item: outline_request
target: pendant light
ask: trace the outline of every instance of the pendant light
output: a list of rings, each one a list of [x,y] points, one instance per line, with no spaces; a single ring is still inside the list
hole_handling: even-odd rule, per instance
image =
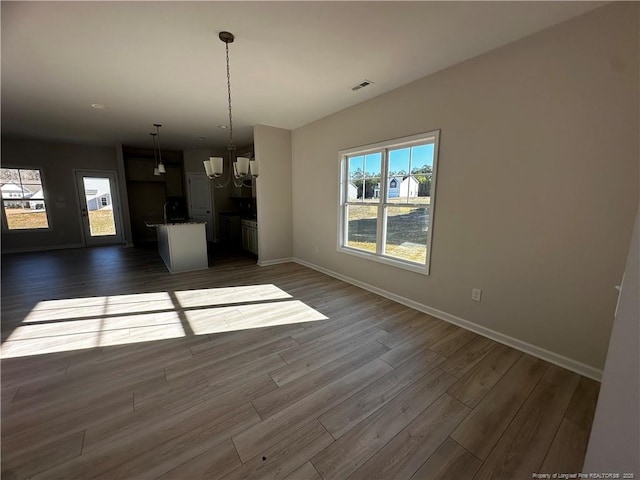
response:
[[[160,176],[160,172],[158,166],[158,162],[156,150],[156,137],[157,133],[150,133],[153,139],[153,143],[154,163],[155,167],[153,172],[154,176]]]
[[[234,42],[234,34],[224,31],[219,33],[219,39],[225,44],[228,100],[229,122],[229,143],[227,148],[228,154],[227,158],[221,157],[211,157],[203,162],[206,174],[212,180],[212,185],[216,188],[222,188],[227,186],[232,177],[235,187],[251,187],[251,184],[245,183],[249,180],[258,176],[259,172],[259,166],[258,162],[247,157],[236,157],[236,148],[233,142],[233,129],[231,95],[231,87],[229,57],[229,44]]]
[[[162,160],[160,142],[159,127],[163,126],[160,124],[153,124],[156,128],[157,141],[158,147],[158,155],[159,159],[158,164],[158,170],[160,174],[166,173],[166,170]]]

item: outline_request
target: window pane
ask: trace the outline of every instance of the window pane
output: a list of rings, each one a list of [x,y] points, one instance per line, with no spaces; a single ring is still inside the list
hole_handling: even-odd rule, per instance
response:
[[[0,170],[0,178],[3,185],[8,182],[20,183],[20,181],[18,169],[2,168]]]
[[[6,199],[17,198],[23,198],[23,189],[20,182],[19,170],[17,169],[2,168],[0,171],[0,175],[2,198]]]
[[[37,184],[41,183],[41,179],[39,170],[20,169],[20,177],[23,184]]]
[[[418,187],[417,198],[410,199],[411,202],[418,203],[430,204],[430,198],[434,152],[434,144],[428,144],[412,148],[412,155],[411,171],[418,183]]]
[[[414,175],[413,177],[417,184],[417,196],[409,199],[411,203],[416,203],[428,205],[430,204],[431,180],[431,175]]]
[[[376,252],[377,222],[378,207],[367,205],[347,205],[347,221],[348,219],[346,247],[347,246],[372,252]]]
[[[10,201],[4,200],[4,209],[6,216],[7,225],[10,230],[19,229],[35,229],[48,228],[48,223],[45,209],[44,202],[30,201]]]
[[[85,197],[86,208],[88,212],[90,231],[92,237],[111,235],[116,235],[115,222],[111,200],[111,191],[109,178],[102,177],[98,178],[84,177],[83,182]]]
[[[408,202],[408,195],[411,188],[412,180],[408,175],[410,171],[410,148],[403,148],[389,151],[389,159],[387,171],[388,193],[387,197],[389,202],[400,203]]]
[[[378,152],[376,153],[364,155],[364,169],[365,173],[364,192],[363,196],[365,202],[379,202],[380,192],[381,166],[382,158],[382,153]]]
[[[400,148],[402,149],[389,150],[389,160],[388,171],[389,177],[396,175],[405,175],[409,173],[410,148]]]
[[[364,176],[364,156],[360,154],[360,156],[348,158],[348,172],[349,180],[347,196],[350,201],[357,201],[358,199],[362,199],[362,187]]]
[[[347,187],[347,197],[349,202],[358,201],[373,203],[379,202],[382,155],[380,151],[372,154],[361,155],[348,158],[349,183]]]
[[[434,144],[428,144],[412,147],[390,150],[389,154],[388,177],[388,202],[393,203],[429,203],[428,199],[430,191],[431,176],[433,163]]]
[[[386,242],[384,251],[385,255],[419,263],[425,263],[427,250],[427,236],[429,216],[429,209],[426,207],[414,208],[416,207],[401,207],[391,206],[386,208],[387,221]]]

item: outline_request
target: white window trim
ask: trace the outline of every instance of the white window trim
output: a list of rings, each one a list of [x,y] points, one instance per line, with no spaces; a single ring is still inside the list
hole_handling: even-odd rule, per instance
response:
[[[339,252],[429,276],[433,241],[433,232],[436,202],[437,171],[438,167],[440,130],[432,131],[362,146],[339,150],[339,176],[338,227],[337,250]],[[384,188],[378,205],[382,205],[379,211],[376,249],[375,253],[353,248],[345,245],[346,241],[344,235],[347,230],[347,219],[345,215],[345,208],[347,189],[349,178],[347,170],[347,157],[359,154],[365,154],[383,151],[383,162],[381,174],[381,185],[386,185],[387,178],[386,157],[385,150],[424,144],[426,140],[433,139],[434,153],[430,192],[431,202],[429,206],[429,218],[427,238],[427,249],[425,265],[397,258],[383,255],[379,250],[384,242],[382,237],[386,234],[385,215],[383,214],[384,206],[387,202],[388,188]]]
[[[43,200],[46,206],[45,211],[48,228],[9,229],[4,205],[4,201],[9,199],[0,198],[0,207],[2,210],[2,217],[1,226],[3,234],[18,234],[44,232],[49,232],[53,231],[52,220],[51,215],[49,215],[50,201],[48,190],[45,184],[45,176],[43,172],[44,169],[40,166],[18,166],[4,165],[1,167],[5,169],[24,170],[38,170],[40,174],[41,183],[43,191]]]

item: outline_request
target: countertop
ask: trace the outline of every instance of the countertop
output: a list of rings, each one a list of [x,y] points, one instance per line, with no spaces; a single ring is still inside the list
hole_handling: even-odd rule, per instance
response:
[[[207,224],[203,221],[194,221],[190,219],[183,221],[165,221],[159,218],[150,218],[144,220],[146,226],[153,228],[160,226],[186,225],[201,224]]]

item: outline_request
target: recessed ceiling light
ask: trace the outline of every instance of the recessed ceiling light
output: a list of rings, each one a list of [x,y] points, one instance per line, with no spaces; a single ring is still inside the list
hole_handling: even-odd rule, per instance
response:
[[[91,107],[95,109],[104,109],[107,107],[104,105],[96,103],[92,103],[94,104],[91,104]]]
[[[222,129],[226,129],[228,128],[227,125],[218,125],[218,128]]]
[[[196,139],[199,141],[204,141],[205,139],[205,137],[201,136]]]

